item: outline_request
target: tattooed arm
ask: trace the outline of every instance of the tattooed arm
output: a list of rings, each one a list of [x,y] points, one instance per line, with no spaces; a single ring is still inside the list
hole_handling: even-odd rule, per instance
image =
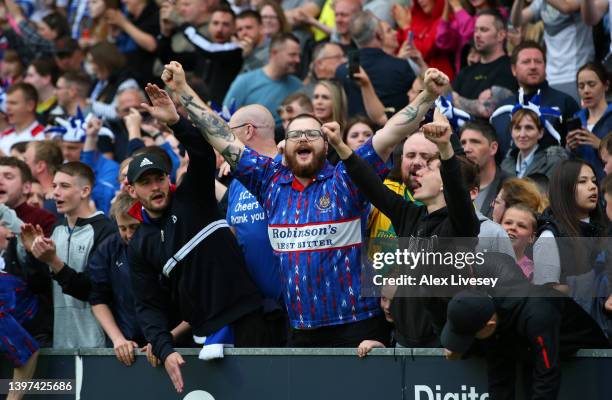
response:
[[[205,104],[189,86],[185,80],[185,74],[180,64],[176,62],[172,62],[166,65],[162,75],[162,79],[168,88],[175,93],[181,103],[188,114],[190,120],[200,131],[206,140],[219,152],[232,168],[235,168],[241,157],[245,147],[243,143],[238,140],[232,132],[227,123]]]
[[[420,123],[429,109],[434,103],[435,99],[445,91],[449,81],[448,77],[441,72],[435,69],[428,69],[425,74],[425,78],[424,82],[425,88],[409,105],[394,115],[374,136],[372,144],[376,152],[382,160],[386,161],[397,144],[398,144],[406,137],[417,131]]]
[[[513,95],[512,91],[504,87],[498,86],[493,86],[489,89],[483,91],[477,99],[468,99],[459,95],[455,92],[453,92],[453,100],[457,108],[465,111],[471,115],[488,119],[491,115],[502,103],[505,100]]]

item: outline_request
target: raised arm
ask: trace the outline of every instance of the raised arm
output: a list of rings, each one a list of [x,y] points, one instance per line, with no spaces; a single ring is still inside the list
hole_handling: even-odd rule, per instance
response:
[[[175,93],[188,114],[190,120],[200,131],[204,137],[224,158],[233,169],[238,163],[244,150],[244,144],[237,139],[226,122],[207,106],[189,86],[186,82],[185,77],[185,73],[182,67],[179,63],[173,61],[166,65],[161,77],[168,89]]]
[[[354,78],[360,87],[363,101],[367,116],[379,126],[385,125],[388,119],[385,113],[385,108],[376,93],[369,77],[363,68],[360,66],[360,71],[354,74]]]
[[[513,5],[511,10],[510,21],[513,26],[518,27],[522,26],[530,22],[533,18],[533,13],[529,7],[525,7],[525,0],[516,0]]]
[[[462,175],[461,166],[455,155],[451,142],[452,130],[451,126],[447,118],[436,109],[434,113],[433,123],[425,124],[422,129],[425,137],[436,145],[440,154],[441,164],[441,174],[444,191],[444,195],[450,221],[458,237],[474,237],[478,235],[480,228],[480,224],[471,200],[469,190],[463,182]]]
[[[580,7],[581,15],[583,22],[589,26],[596,26],[603,17],[607,11],[609,6],[609,0],[581,0]]]
[[[420,123],[434,103],[435,99],[445,91],[449,83],[448,77],[439,70],[431,68],[426,71],[424,81],[425,89],[417,96],[413,102],[390,118],[383,128],[377,132],[373,139],[373,146],[376,152],[383,161],[386,161],[391,154],[394,148],[406,137],[417,131]]]

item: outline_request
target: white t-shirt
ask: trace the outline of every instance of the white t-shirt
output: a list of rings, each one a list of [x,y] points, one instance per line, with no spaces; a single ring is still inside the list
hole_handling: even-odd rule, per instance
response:
[[[41,125],[35,120],[32,124],[22,131],[18,132],[13,128],[8,129],[0,134],[0,149],[6,156],[10,156],[10,151],[13,144],[21,142],[26,142],[40,140],[44,140],[45,136],[44,131],[45,127]]]
[[[546,70],[547,80],[551,85],[574,82],[578,68],[594,59],[595,53],[592,34],[592,28],[582,22],[580,12],[575,12],[571,14],[564,14],[543,0],[534,0],[529,7],[534,16],[534,21],[540,20],[544,21],[544,36],[547,52],[547,63]]]

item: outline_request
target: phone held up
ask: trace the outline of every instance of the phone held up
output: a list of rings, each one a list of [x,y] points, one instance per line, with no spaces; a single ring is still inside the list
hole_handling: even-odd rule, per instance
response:
[[[582,129],[582,121],[578,118],[572,118],[567,120],[566,124],[566,128],[568,133],[573,131],[575,130]]]
[[[354,74],[359,73],[360,67],[360,59],[359,52],[357,51],[353,51],[348,53],[348,70],[349,78],[351,79],[355,79]]]

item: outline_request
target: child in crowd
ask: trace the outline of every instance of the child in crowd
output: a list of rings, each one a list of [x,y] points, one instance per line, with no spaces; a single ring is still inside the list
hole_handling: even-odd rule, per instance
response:
[[[537,218],[535,212],[526,205],[519,203],[512,206],[505,210],[502,219],[501,224],[508,234],[512,243],[513,248],[515,252],[517,263],[528,280],[532,281],[534,268],[533,261],[526,254],[527,248],[534,243],[535,238],[535,234],[537,230]]]

